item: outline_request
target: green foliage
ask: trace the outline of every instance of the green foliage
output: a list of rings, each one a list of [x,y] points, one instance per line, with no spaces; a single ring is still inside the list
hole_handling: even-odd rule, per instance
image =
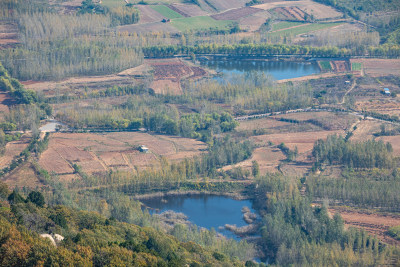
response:
[[[152,5],[151,8],[159,13],[165,17],[170,18],[168,19],[183,18],[183,16],[175,11],[164,5]]]
[[[251,6],[263,3],[262,1],[258,0],[251,0],[251,1],[246,3],[245,6]]]
[[[362,67],[362,63],[352,63],[351,67],[352,71],[361,71]]]
[[[12,204],[24,203],[25,201],[25,200],[18,192],[14,190],[8,197],[8,201]]]
[[[45,205],[45,201],[44,197],[40,192],[36,191],[31,191],[28,196],[27,199],[27,201],[29,201],[35,204],[40,207],[43,207]]]
[[[340,265],[344,263],[352,265],[371,265],[385,262],[385,256],[387,252],[377,239],[367,235],[366,232],[353,229],[345,230],[342,218],[337,214],[330,218],[325,206],[319,207],[312,207],[309,199],[302,197],[299,192],[299,184],[295,179],[278,174],[269,174],[256,180],[258,185],[257,190],[259,194],[266,196],[266,200],[259,200],[265,214],[262,224],[262,245],[267,257],[280,266],[307,266],[311,265],[326,266]]]
[[[171,45],[167,46],[152,46],[143,48],[143,52],[146,57],[169,57],[180,54],[186,54],[192,52],[196,54],[219,54],[242,55],[261,55],[265,56],[272,55],[308,55],[318,57],[347,57],[355,55],[364,56],[366,51],[371,56],[400,57],[400,46],[396,45],[383,45],[375,47],[369,47],[365,50],[360,50],[356,47],[345,49],[347,48],[330,47],[326,46],[318,47],[292,45],[278,44],[232,44],[217,45],[203,44],[196,46],[180,46],[180,47]],[[320,25],[312,26],[315,27],[320,27]],[[325,27],[327,25],[322,25],[321,27]]]
[[[388,231],[389,235],[390,235],[395,238],[395,239],[400,240],[400,226],[394,226],[390,228],[389,229]]]
[[[311,196],[323,199],[327,199],[337,201],[344,204],[358,207],[371,208],[376,208],[387,211],[393,211],[398,212],[399,208],[398,204],[400,200],[397,188],[400,186],[400,178],[397,169],[392,170],[372,169],[374,170],[362,171],[344,171],[340,177],[327,177],[323,175],[319,176],[317,175],[308,177],[306,182],[307,186],[307,190]]]
[[[332,65],[331,67],[330,61],[320,61],[319,63],[321,67],[322,71],[331,71],[332,69]]]
[[[325,140],[318,140],[314,145],[312,154],[316,161],[316,164],[326,163],[335,165],[339,164],[343,164],[351,168],[390,168],[393,164],[392,146],[388,143],[385,144],[383,141],[378,141],[370,140],[362,142],[351,142],[340,136],[336,135],[331,135]]]

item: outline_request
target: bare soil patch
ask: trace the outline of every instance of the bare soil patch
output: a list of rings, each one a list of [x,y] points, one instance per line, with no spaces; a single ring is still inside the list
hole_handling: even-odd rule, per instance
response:
[[[217,20],[237,20],[244,17],[254,14],[258,12],[263,11],[262,9],[259,9],[251,7],[241,7],[243,8],[232,9],[225,12],[210,16],[213,18]]]
[[[345,221],[345,225],[363,229],[369,233],[378,237],[382,241],[389,244],[400,246],[400,241],[394,239],[387,234],[387,230],[391,227],[395,226],[400,225],[400,216],[392,214],[378,214],[371,212],[359,212],[347,209],[343,207],[336,207],[328,209],[331,214],[339,213]]]
[[[49,147],[40,157],[39,164],[45,169],[60,175],[72,175],[74,171],[71,165],[76,164],[81,166],[83,171],[87,173],[96,173],[108,171],[109,169],[135,171],[135,167],[146,168],[159,165],[159,160],[162,155],[171,161],[181,160],[190,157],[200,155],[207,146],[202,142],[192,139],[159,135],[152,135],[140,132],[114,132],[101,134],[89,133],[56,133],[52,135],[49,143]],[[150,150],[149,154],[140,152],[135,148],[140,145],[146,145]]]
[[[174,10],[181,14],[185,14],[190,17],[199,16],[204,16],[208,15],[208,13],[200,8],[199,6],[190,4],[175,3],[170,5],[171,8],[171,10],[173,6],[176,9],[173,9]],[[180,12],[176,11],[179,10]]]
[[[239,132],[244,131],[250,131],[266,129],[272,129],[277,127],[286,126],[290,125],[290,123],[276,120],[271,118],[263,118],[259,119],[255,119],[242,121],[239,122],[239,126],[235,130]]]
[[[197,79],[203,77],[208,73],[204,69],[194,66],[190,66],[184,62],[178,59],[170,59],[162,60],[156,59],[158,60],[146,60],[146,62],[153,70],[153,74],[154,80],[151,85],[151,87],[156,93],[169,94],[182,94],[181,83],[182,79],[190,78],[191,79]]]
[[[368,59],[364,58],[362,59],[351,59],[350,62],[353,63],[361,63],[364,73],[374,77],[393,75],[397,75],[399,74],[400,66],[400,59]]]
[[[266,10],[270,10],[276,8],[283,8],[281,9],[289,8],[293,8],[285,10],[292,16],[301,17],[300,13],[301,14],[306,13],[310,15],[313,15],[315,19],[320,20],[330,19],[334,18],[338,18],[342,16],[342,14],[338,12],[334,9],[328,6],[321,4],[308,0],[302,0],[298,1],[287,1],[271,2],[257,5],[253,7]],[[304,14],[303,17],[304,19]]]

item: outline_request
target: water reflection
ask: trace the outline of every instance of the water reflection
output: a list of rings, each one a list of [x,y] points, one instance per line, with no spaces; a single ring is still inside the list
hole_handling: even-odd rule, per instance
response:
[[[250,71],[261,71],[270,74],[277,80],[295,78],[315,74],[320,72],[317,62],[313,61],[309,62],[278,61],[250,60],[239,59],[229,60],[223,60],[218,59],[214,60],[200,61],[201,65],[218,71],[228,75],[235,74],[241,74]]]
[[[150,213],[158,212],[158,214],[167,210],[172,210],[176,212],[181,212],[185,214],[191,222],[201,227],[209,229],[213,228],[218,231],[229,237],[236,238],[233,233],[219,228],[227,224],[236,224],[238,227],[248,225],[243,219],[242,208],[246,206],[250,208],[251,212],[256,212],[251,208],[252,204],[249,200],[236,200],[222,196],[198,195],[191,196],[179,196],[157,197],[140,201],[151,208]]]

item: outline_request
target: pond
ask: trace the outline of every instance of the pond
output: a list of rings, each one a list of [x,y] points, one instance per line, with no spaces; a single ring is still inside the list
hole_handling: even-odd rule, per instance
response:
[[[227,76],[234,74],[243,74],[249,71],[261,71],[271,75],[277,80],[296,78],[314,74],[320,73],[321,71],[316,61],[299,62],[291,61],[274,61],[258,60],[234,59],[228,60],[215,58],[210,60],[204,60],[200,61],[200,65],[217,71]]]
[[[243,220],[242,207],[248,207],[252,213],[256,212],[251,208],[252,204],[250,200],[235,200],[225,196],[203,195],[192,195],[156,197],[149,199],[142,199],[141,202],[152,209],[149,210],[150,213],[161,213],[165,211],[170,210],[183,213],[187,216],[189,221],[200,227],[203,227],[209,229],[213,228],[224,235],[231,238],[240,239],[233,233],[223,228],[225,224],[235,225],[238,227],[245,226],[248,224]]]

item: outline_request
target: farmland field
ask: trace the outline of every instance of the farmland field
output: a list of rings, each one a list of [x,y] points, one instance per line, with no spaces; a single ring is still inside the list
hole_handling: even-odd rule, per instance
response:
[[[330,61],[319,61],[319,65],[321,66],[322,71],[331,71],[332,69],[332,67]]]
[[[352,68],[352,71],[361,71],[362,67],[362,63],[355,62],[351,64]]]
[[[276,31],[284,29],[289,28],[296,26],[302,25],[305,23],[299,22],[292,22],[284,21],[286,22],[281,22],[273,24],[272,27],[272,31]]]
[[[174,26],[176,28],[181,31],[206,30],[213,29],[220,30],[224,30],[228,29],[232,25],[233,21],[227,20],[216,20],[210,17],[206,16],[200,16],[198,17],[191,17],[185,18],[175,19],[170,22],[170,25]]]
[[[236,20],[259,12],[263,10],[259,9],[258,9],[250,7],[243,7],[241,8],[228,10],[228,11],[211,16],[213,18],[217,20]]]
[[[184,17],[182,15],[178,13],[166,6],[162,5],[155,5],[150,7],[153,9],[164,16],[170,19],[180,18]]]
[[[358,63],[362,64],[362,67],[365,73],[373,77],[376,77],[390,75],[397,75],[399,74],[400,64],[400,59],[351,59],[350,61],[352,65],[352,67],[354,63]]]
[[[177,13],[182,13],[187,15],[188,17],[201,16],[205,16],[209,14],[198,6],[193,4],[188,4],[174,3],[170,5],[181,12],[179,12]]]
[[[279,1],[269,2],[262,4],[253,6],[253,7],[262,9],[266,10],[270,10],[276,8],[281,8],[296,7],[305,13],[309,15],[313,15],[316,20],[324,20],[332,18],[338,18],[342,16],[342,14],[331,7],[326,5],[321,4],[308,0],[301,0],[299,1]]]
[[[276,36],[295,35],[303,34],[315,31],[333,27],[334,27],[339,25],[343,23],[338,22],[340,23],[319,23],[307,24],[303,26],[296,27],[288,29],[284,29],[279,31],[267,33],[268,36],[272,37]]]
[[[192,139],[169,136],[155,135],[138,132],[117,132],[102,134],[56,133],[52,135],[49,143],[49,147],[40,157],[39,164],[48,171],[61,175],[68,175],[74,172],[72,165],[75,164],[81,166],[84,172],[91,173],[105,172],[111,169],[121,169],[134,171],[135,167],[142,168],[147,168],[153,166],[158,166],[160,156],[163,156],[172,161],[200,155],[207,146],[202,142]],[[138,151],[134,146],[145,145],[150,149],[150,153],[143,153]]]

